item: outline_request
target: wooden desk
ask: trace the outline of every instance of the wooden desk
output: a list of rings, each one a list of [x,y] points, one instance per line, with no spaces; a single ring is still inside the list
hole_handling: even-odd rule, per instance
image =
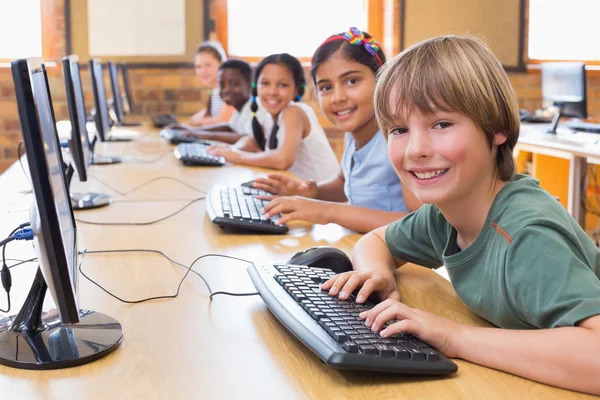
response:
[[[0,391],[2,399],[297,399],[315,398],[332,399],[397,398],[442,399],[585,398],[589,396],[554,388],[459,360],[459,372],[451,377],[434,378],[337,371],[323,364],[279,323],[258,296],[237,298],[220,296],[209,302],[206,288],[197,276],[189,275],[177,299],[129,305],[116,301],[81,276],[79,291],[80,307],[93,309],[115,317],[124,326],[124,341],[115,352],[93,363],[69,369],[50,371],[31,371],[0,367]],[[271,236],[225,233],[207,219],[204,202],[197,202],[177,216],[163,222],[143,227],[108,227],[78,224],[79,248],[88,250],[141,248],[162,250],[183,263],[189,263],[200,255],[211,252],[237,256],[259,263],[269,263],[285,260],[299,250],[314,245],[334,245],[349,253],[360,236],[334,225],[320,226],[292,223],[289,235]],[[84,271],[115,294],[130,299],[173,293],[184,271],[158,256],[137,254],[87,255],[83,264]],[[91,166],[89,173],[124,191],[157,176],[174,176],[206,191],[215,183],[236,185],[252,178],[261,171],[233,166],[218,168],[184,168],[168,153],[155,163],[128,162],[110,166]],[[467,324],[486,325],[462,304],[448,282],[434,272],[414,265],[406,265],[400,271],[399,284],[406,303]],[[186,202],[124,203],[116,200],[155,199],[191,199],[199,194],[175,182],[159,181],[125,197],[115,196],[115,203],[107,208],[76,213],[76,218],[99,221],[147,221],[171,213]],[[7,235],[11,228],[28,219],[28,196],[16,192],[28,186],[17,163],[0,177],[1,192],[0,203],[2,233]],[[215,290],[254,291],[244,263],[218,258],[209,258],[196,263],[195,270],[203,274]],[[151,159],[170,147],[156,139],[146,138],[136,143],[112,143],[99,146],[99,151]],[[30,264],[13,268],[13,312],[17,311],[29,288],[37,266]],[[23,259],[35,256],[30,244],[18,242],[8,246],[7,257]],[[86,184],[74,183],[74,188],[111,192],[91,178]],[[4,306],[4,294],[0,292],[0,303]],[[48,295],[47,308],[52,303]]]
[[[588,162],[598,164],[600,156],[600,135],[582,132],[575,133],[559,128],[557,134],[550,134],[545,132],[548,126],[544,124],[522,124],[518,143],[515,149],[564,159],[569,161],[568,182],[568,191],[567,208],[569,212],[578,222],[581,226],[585,227],[585,210],[582,206],[582,194],[581,183],[585,176]]]

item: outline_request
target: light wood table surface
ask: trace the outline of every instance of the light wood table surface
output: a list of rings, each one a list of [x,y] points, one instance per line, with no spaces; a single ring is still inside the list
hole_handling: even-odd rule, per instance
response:
[[[116,351],[93,363],[69,369],[46,371],[21,370],[0,366],[0,399],[354,399],[377,398],[442,399],[551,399],[592,397],[548,386],[459,360],[459,371],[452,376],[441,378],[338,371],[325,365],[278,322],[258,296],[248,297],[217,296],[210,303],[206,287],[197,276],[189,274],[177,298],[130,305],[118,302],[80,275],[79,307],[95,310],[116,318],[124,326],[124,340]],[[293,222],[287,235],[234,234],[223,231],[206,217],[204,201],[198,201],[179,214],[162,222],[146,226],[100,226],[78,223],[79,250],[128,249],[136,248],[161,250],[186,265],[202,254],[215,253],[230,255],[265,264],[284,261],[298,251],[314,245],[333,245],[349,253],[360,236],[336,225],[318,226]],[[215,183],[237,185],[267,171],[236,166],[184,168],[172,155],[170,146],[159,139],[154,135],[132,143],[107,143],[98,145],[98,153],[120,154],[128,158],[123,164],[89,167],[90,178],[87,183],[74,182],[72,189],[103,192],[114,196],[115,202],[107,208],[75,213],[78,220],[113,222],[144,222],[172,213],[200,194],[193,190],[170,180],[159,180],[125,196],[120,196],[94,178],[99,178],[123,193],[157,176],[174,177],[206,192]],[[157,255],[137,254],[89,255],[85,256],[82,269],[110,291],[128,300],[173,293],[185,271]],[[448,282],[433,271],[413,265],[405,265],[399,272],[399,287],[406,303],[467,324],[487,325],[463,305]],[[27,220],[31,194],[19,193],[30,188],[17,162],[0,177],[0,231],[5,237],[14,226]],[[254,288],[246,272],[247,263],[219,258],[204,258],[193,269],[204,275],[215,291],[252,292]],[[13,269],[13,313],[17,312],[31,284],[37,264],[26,264]],[[35,256],[30,243],[13,242],[7,249],[7,258],[27,259]],[[45,309],[52,307],[52,298],[47,296]],[[5,307],[4,291],[0,295],[0,306]]]

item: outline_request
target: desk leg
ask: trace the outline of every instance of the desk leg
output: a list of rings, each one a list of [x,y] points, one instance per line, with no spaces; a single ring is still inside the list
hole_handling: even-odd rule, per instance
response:
[[[585,211],[581,201],[585,201],[585,195],[583,191],[582,184],[587,168],[587,162],[585,158],[573,156],[569,165],[569,179],[568,202],[568,211],[579,224],[583,228],[585,228]]]

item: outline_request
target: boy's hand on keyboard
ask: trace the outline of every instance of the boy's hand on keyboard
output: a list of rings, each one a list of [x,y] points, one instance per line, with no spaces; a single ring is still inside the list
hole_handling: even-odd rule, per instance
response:
[[[297,196],[287,197],[265,196],[257,196],[257,198],[264,200],[269,200],[269,203],[263,208],[262,212],[268,219],[274,215],[283,214],[276,223],[278,225],[286,223],[293,220],[300,220],[310,222],[316,224],[327,224],[325,209],[325,203],[321,201]]]
[[[309,198],[317,198],[317,185],[315,181],[310,180],[302,181],[277,173],[272,173],[264,177],[255,179],[254,188],[263,190],[276,195],[285,196],[301,196]]]
[[[365,325],[376,332],[380,331],[381,337],[389,337],[401,333],[409,333],[428,343],[447,356],[453,358],[458,357],[457,350],[457,341],[466,326],[418,309],[411,308],[404,304],[392,299],[388,299],[380,303],[370,310],[361,313],[359,317],[365,321]],[[397,320],[383,330],[385,322]]]
[[[239,163],[241,160],[241,153],[235,149],[228,147],[223,147],[211,146],[207,151],[211,154],[217,156],[221,156],[225,158],[228,162],[235,163]]]
[[[321,286],[321,290],[328,290],[330,295],[335,296],[337,295],[340,299],[345,300],[356,290],[360,288],[356,296],[356,301],[361,304],[374,292],[379,295],[381,299],[391,299],[399,301],[401,298],[400,294],[397,290],[396,283],[393,275],[385,275],[379,272],[373,271],[350,271],[333,276]]]

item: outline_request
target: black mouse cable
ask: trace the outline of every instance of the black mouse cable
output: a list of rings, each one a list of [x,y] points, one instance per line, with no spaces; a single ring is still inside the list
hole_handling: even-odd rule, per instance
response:
[[[134,192],[151,183],[162,180],[169,180],[177,182],[199,193],[203,194],[207,194],[207,192],[203,190],[197,188],[179,179],[173,177],[165,176],[156,177],[149,180],[127,191],[123,192],[94,175],[88,175],[88,176],[122,196],[126,196]]]
[[[35,257],[25,260],[10,258],[6,258],[6,261],[17,261],[16,263],[8,266],[9,270],[13,268],[27,263],[36,262],[38,258],[36,257]]]
[[[203,258],[212,257],[221,257],[240,261],[255,265],[252,261],[247,260],[232,256],[220,254],[209,253],[198,257],[188,266],[175,260],[163,252],[157,250],[147,249],[102,250],[90,251],[86,249],[77,253],[83,256],[78,265],[79,272],[88,280],[112,297],[124,303],[131,304],[141,303],[154,300],[175,298],[179,295],[182,284],[190,272],[196,274],[205,284],[209,292],[209,300],[212,302],[214,296],[218,295],[241,296],[251,296],[258,295],[258,292],[242,293],[235,293],[224,291],[219,291],[213,292],[207,280],[199,273],[193,269],[194,264]],[[112,293],[87,275],[82,268],[83,261],[86,254],[121,253],[131,253],[134,252],[142,252],[158,254],[166,258],[171,262],[185,269],[186,272],[180,281],[174,294],[156,296],[135,300],[126,300]]]
[[[80,223],[92,225],[109,226],[145,226],[157,223],[168,219],[180,213],[195,203],[206,198],[207,197],[203,196],[192,200],[176,211],[164,217],[155,220],[143,222],[99,222],[84,220],[77,218],[74,219]]]

